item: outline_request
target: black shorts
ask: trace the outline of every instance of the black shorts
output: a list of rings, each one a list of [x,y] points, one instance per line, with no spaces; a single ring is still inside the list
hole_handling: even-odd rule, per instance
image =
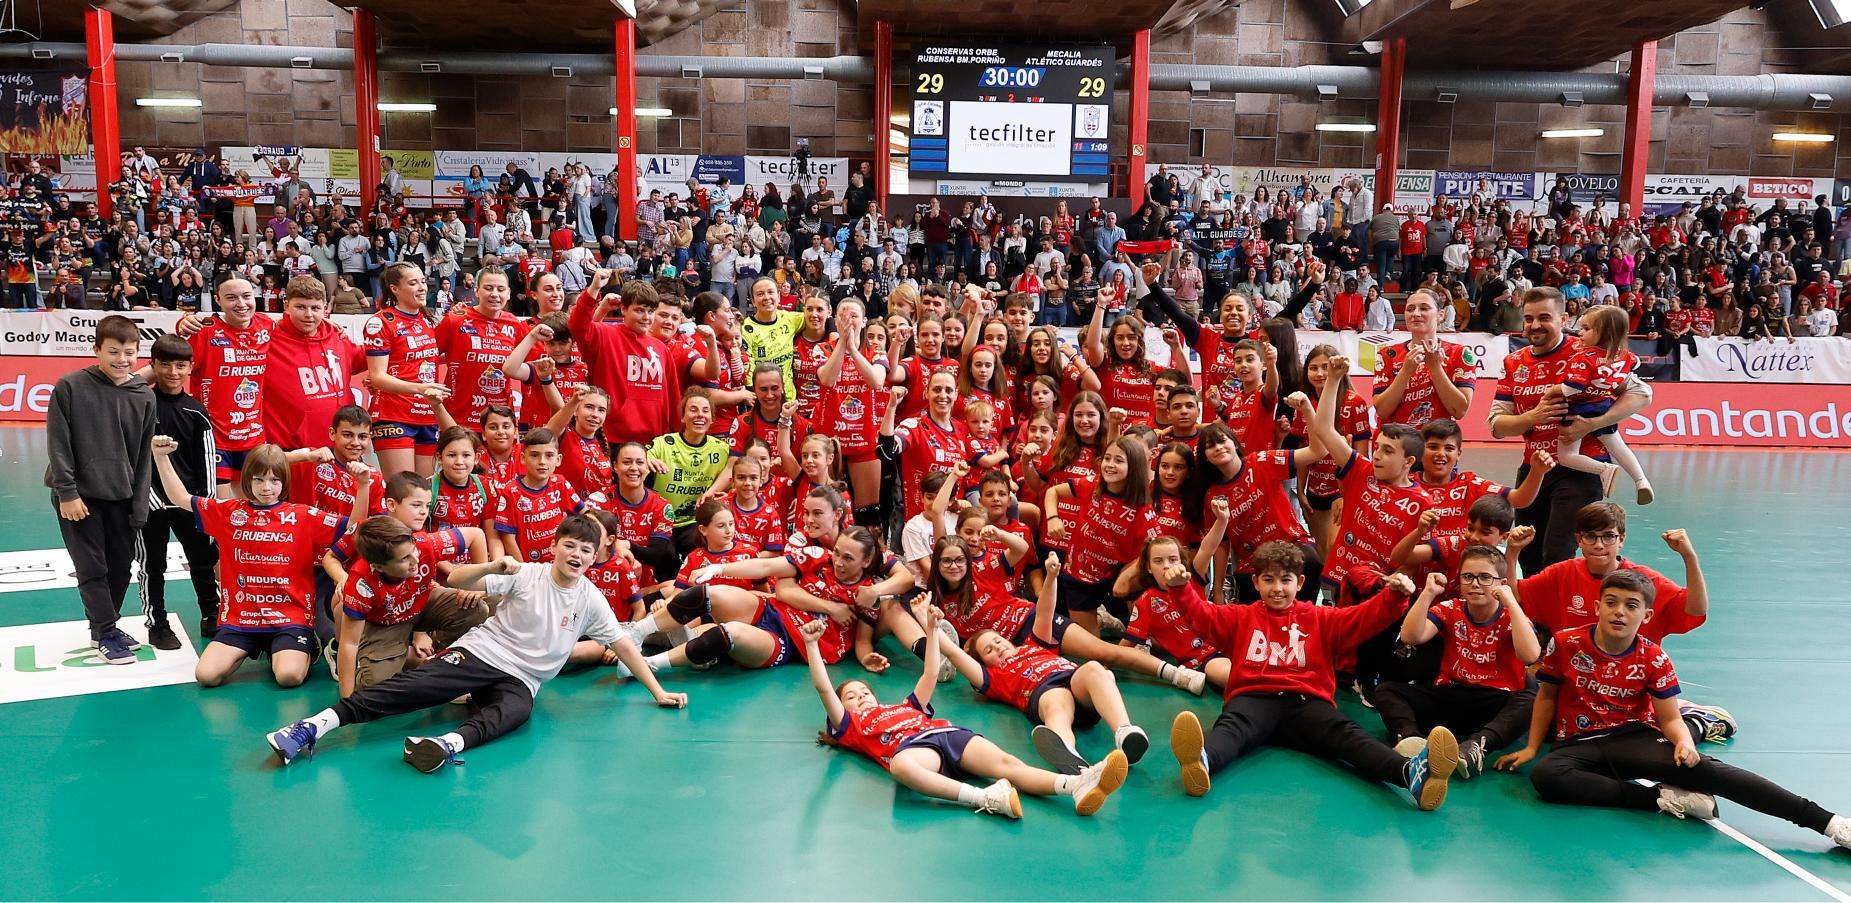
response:
[[[239,650],[252,659],[287,651],[301,652],[310,656],[311,660],[319,657],[320,648],[311,629],[292,626],[269,631],[255,632],[244,632],[223,627],[214,635],[212,642],[226,645]]]
[[[918,735],[905,741],[896,752],[919,748],[928,749],[938,754],[940,761],[938,772],[947,777],[961,780],[966,774],[961,768],[961,760],[965,750],[971,740],[979,736],[976,732],[959,727],[937,729]]]
[[[1070,615],[1073,610],[1090,611],[1103,607],[1114,616],[1128,623],[1131,616],[1128,602],[1112,594],[1113,577],[1094,583],[1080,581],[1070,577],[1064,569],[1058,577],[1059,590],[1056,609],[1061,615]]]
[[[1077,669],[1058,672],[1045,680],[1032,691],[1024,713],[1034,725],[1042,725],[1043,721],[1039,715],[1039,703],[1044,693],[1057,689],[1068,689]],[[1076,696],[1074,711],[1073,728],[1080,729],[1091,727],[1100,721],[1100,715],[1095,709],[1079,703]]]
[[[1058,652],[1068,629],[1072,626],[1072,622],[1064,616],[1057,614],[1052,617],[1052,640],[1051,644],[1034,635],[1033,631],[1034,621],[1032,617],[1024,621],[1010,640],[1015,645],[1020,646],[1032,643]]]
[[[1341,495],[1322,495],[1317,493],[1305,492],[1305,499],[1307,507],[1315,511],[1327,512],[1333,509],[1335,501],[1339,499]]]

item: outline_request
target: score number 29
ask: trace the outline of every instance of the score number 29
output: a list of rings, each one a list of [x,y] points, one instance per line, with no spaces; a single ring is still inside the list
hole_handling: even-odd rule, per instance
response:
[[[942,73],[919,73],[917,77],[915,93],[919,95],[933,95],[942,93],[945,81]],[[1083,98],[1100,98],[1104,96],[1105,82],[1104,77],[1082,77],[1080,81],[1077,96]]]

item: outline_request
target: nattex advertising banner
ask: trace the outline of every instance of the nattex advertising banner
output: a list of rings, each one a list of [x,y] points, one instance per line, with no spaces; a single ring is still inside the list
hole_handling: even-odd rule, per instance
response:
[[[50,154],[84,154],[91,148],[87,110],[87,82],[83,73],[68,71],[30,71],[26,72],[0,72],[0,150],[10,153]]]
[[[1681,363],[1681,379],[1692,382],[1797,383],[1844,386],[1851,385],[1851,341],[1835,337],[1806,337],[1794,340],[1748,341],[1736,338],[1696,338],[1698,353],[1695,357],[1686,356]]]

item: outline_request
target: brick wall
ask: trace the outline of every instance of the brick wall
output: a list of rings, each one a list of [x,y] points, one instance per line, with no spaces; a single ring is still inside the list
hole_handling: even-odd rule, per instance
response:
[[[332,71],[222,68],[190,63],[120,63],[123,141],[165,146],[240,144],[353,145],[352,76]],[[671,109],[672,117],[638,120],[642,152],[785,153],[804,136],[819,156],[862,156],[872,151],[872,89],[821,81],[641,78],[639,103]],[[439,106],[433,114],[382,114],[384,145],[410,149],[529,149],[607,152],[612,146],[610,78],[502,77],[384,73],[381,99],[429,99]],[[1405,108],[1404,165],[1414,168],[1617,171],[1624,109],[1462,101],[1451,105],[1411,98]],[[1149,134],[1151,160],[1278,166],[1363,166],[1374,160],[1373,135],[1317,132],[1314,125],[1324,117],[1374,118],[1373,100],[1347,99],[1325,104],[1269,95],[1199,98],[1180,92],[1152,92]],[[1820,176],[1851,172],[1851,115],[1678,108],[1655,113],[1652,171]],[[1346,65],[1361,63],[1297,0],[1244,0],[1238,6],[1153,42],[1153,62],[1161,64]],[[644,54],[825,57],[858,52],[853,0],[733,0],[706,19],[645,50]],[[351,46],[350,14],[323,0],[239,0],[234,10],[187,25],[166,42]],[[1660,42],[1660,73],[1734,74],[1790,70],[1797,63],[1763,13],[1746,9]],[[154,93],[197,95],[205,102],[201,110],[134,108],[131,99]],[[1792,127],[1839,132],[1835,145],[1775,145],[1771,133]],[[1600,139],[1541,140],[1540,128],[1588,124],[1608,129]],[[1118,146],[1123,147],[1124,91],[1116,99]],[[1595,69],[1625,72],[1624,57]]]

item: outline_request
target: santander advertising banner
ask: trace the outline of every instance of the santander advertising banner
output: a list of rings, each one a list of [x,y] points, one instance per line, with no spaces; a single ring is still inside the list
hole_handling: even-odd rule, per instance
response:
[[[1651,408],[1621,424],[1621,433],[1631,446],[1789,447],[1851,449],[1851,386],[1801,385],[1763,386],[1747,383],[1687,383],[1653,382],[1654,402]],[[1495,388],[1491,382],[1481,380],[1462,428],[1469,441],[1494,441],[1486,425]]]

